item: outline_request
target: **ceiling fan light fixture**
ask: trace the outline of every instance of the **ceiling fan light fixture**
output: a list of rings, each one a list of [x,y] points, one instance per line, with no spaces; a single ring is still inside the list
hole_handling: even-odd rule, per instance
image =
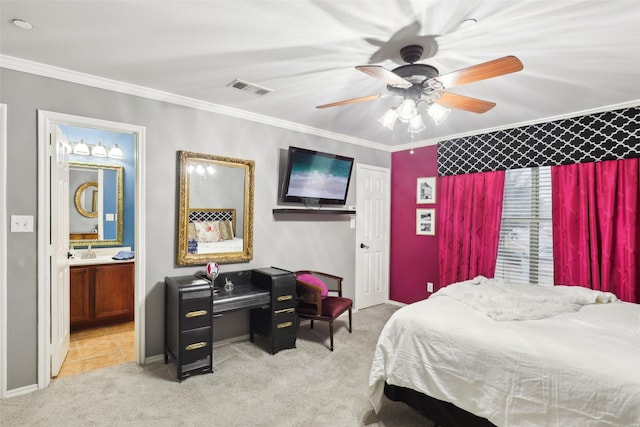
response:
[[[423,120],[421,115],[418,114],[412,118],[409,123],[408,130],[408,132],[412,134],[421,132],[422,131],[427,128]]]
[[[206,171],[205,167],[200,164],[199,164],[195,167],[194,171],[196,175],[200,177],[204,177],[206,175]]]
[[[406,123],[413,119],[418,114],[415,100],[410,98],[405,99],[398,105],[397,110],[399,120]]]
[[[391,108],[385,112],[378,120],[383,126],[391,130],[394,128],[395,123],[398,119],[398,115],[395,109],[396,108]]]
[[[442,106],[438,104],[432,104],[427,111],[430,116],[433,120],[436,126],[442,123],[450,115],[451,110]]]

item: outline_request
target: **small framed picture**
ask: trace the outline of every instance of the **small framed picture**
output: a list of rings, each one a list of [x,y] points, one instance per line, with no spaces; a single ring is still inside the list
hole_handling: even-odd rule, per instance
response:
[[[435,209],[416,209],[416,235],[426,235],[435,236]]]
[[[436,204],[436,177],[422,177],[417,179],[417,204]]]

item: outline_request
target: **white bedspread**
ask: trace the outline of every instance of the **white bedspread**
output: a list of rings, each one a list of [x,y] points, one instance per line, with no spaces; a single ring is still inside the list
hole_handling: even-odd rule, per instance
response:
[[[237,252],[243,252],[243,238],[234,237],[233,239],[227,240],[222,240],[215,242],[198,242],[197,253],[200,254],[218,253]]]
[[[441,400],[451,402],[459,407],[489,420],[498,426],[581,426],[640,426],[640,305],[621,302],[583,305],[581,309],[535,320],[497,321],[459,301],[443,294],[402,308],[393,315],[381,332],[375,352],[369,379],[371,401],[376,411],[381,408],[384,383],[411,388]]]
[[[432,297],[446,296],[462,302],[482,313],[496,320],[523,320],[547,318],[561,313],[577,311],[583,306],[589,304],[614,302],[618,299],[613,293],[597,291],[577,286],[543,286],[516,284],[500,279],[487,279],[481,275],[471,280],[452,284],[437,291]]]

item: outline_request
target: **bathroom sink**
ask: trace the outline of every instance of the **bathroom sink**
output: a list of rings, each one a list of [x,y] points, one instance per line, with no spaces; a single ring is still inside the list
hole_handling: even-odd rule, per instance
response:
[[[81,258],[85,251],[85,249],[75,249],[75,258],[70,258],[69,262],[71,266],[80,265],[107,264],[116,263],[131,262],[135,259],[123,260],[115,260],[111,258],[120,251],[130,251],[131,247],[119,247],[115,248],[94,248],[93,251],[97,256],[94,258]]]

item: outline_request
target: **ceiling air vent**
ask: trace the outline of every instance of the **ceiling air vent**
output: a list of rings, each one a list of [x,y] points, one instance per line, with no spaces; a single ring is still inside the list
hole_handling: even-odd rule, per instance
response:
[[[260,96],[263,96],[274,91],[271,89],[266,88],[251,83],[236,79],[227,86]]]

